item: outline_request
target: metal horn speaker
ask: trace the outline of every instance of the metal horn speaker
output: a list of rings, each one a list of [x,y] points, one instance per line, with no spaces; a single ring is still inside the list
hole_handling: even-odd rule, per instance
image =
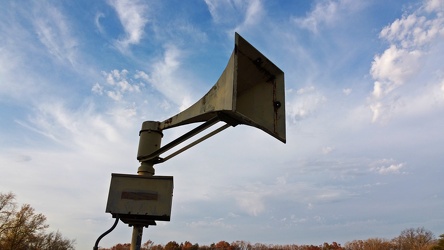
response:
[[[142,162],[150,162],[159,163],[164,161],[230,126],[235,126],[241,124],[252,126],[260,129],[271,135],[282,142],[286,143],[285,102],[284,72],[275,65],[243,38],[235,32],[235,46],[227,65],[217,82],[201,99],[187,109],[172,117],[161,122],[146,121],[142,125],[139,143],[138,160]],[[160,148],[160,142],[163,130],[196,122],[205,122],[203,124],[167,145]],[[227,123],[224,127],[200,139],[166,158],[160,158],[158,156],[220,121]],[[153,139],[153,132],[158,135]]]
[[[181,125],[197,122],[204,122],[217,117],[231,125],[244,124],[259,128],[281,141],[286,143],[285,114],[285,101],[284,72],[276,66],[261,53],[237,33],[235,33],[235,46],[227,65],[216,84],[202,98],[189,108],[170,118],[160,123],[161,130]]]

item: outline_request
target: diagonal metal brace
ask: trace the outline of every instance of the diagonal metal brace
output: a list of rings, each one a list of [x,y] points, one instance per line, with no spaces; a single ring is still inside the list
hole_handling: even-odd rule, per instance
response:
[[[137,156],[137,158],[140,162],[144,162],[148,161],[154,164],[165,162],[167,160],[196,145],[201,142],[218,133],[231,126],[235,126],[235,124],[227,124],[213,131],[180,149],[164,158],[158,157],[162,154],[168,151],[198,134],[219,122],[220,121],[225,119],[219,116],[216,116],[202,124],[169,143],[152,153],[148,155]]]

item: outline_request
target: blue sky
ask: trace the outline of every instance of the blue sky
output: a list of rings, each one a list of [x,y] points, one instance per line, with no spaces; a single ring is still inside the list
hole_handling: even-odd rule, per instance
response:
[[[234,46],[234,31],[239,33],[285,72],[287,143],[283,144],[260,130],[246,126],[230,128],[167,162],[156,166],[156,174],[175,176],[172,220],[144,230],[143,242],[149,239],[164,244],[171,240],[207,244],[224,240],[231,242],[237,240],[278,244],[318,244],[335,241],[343,244],[349,240],[377,237],[392,238],[409,227],[424,227],[439,235],[444,232],[444,185],[442,181],[444,157],[444,0],[410,1],[380,0],[370,1],[331,0],[305,1],[214,0],[196,1],[111,1],[4,1],[0,12],[0,192],[15,192],[19,202],[30,203],[37,211],[46,215],[52,230],[60,230],[65,237],[76,239],[78,250],[92,247],[97,237],[112,225],[113,219],[105,211],[111,173],[135,174],[139,165],[136,159],[139,129],[143,121],[165,119],[185,109],[203,96],[215,83],[225,67]],[[103,247],[130,241],[132,230],[122,223],[100,243]],[[188,130],[187,126],[168,130],[163,139],[164,144]]]

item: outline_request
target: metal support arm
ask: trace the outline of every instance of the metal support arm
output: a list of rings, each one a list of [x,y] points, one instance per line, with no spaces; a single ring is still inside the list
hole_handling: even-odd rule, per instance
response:
[[[163,158],[158,156],[163,153],[164,153],[189,139],[221,121],[219,117],[216,116],[188,132],[176,139],[148,155],[140,155],[136,158],[141,162],[151,161],[153,164],[165,162],[175,156],[205,140],[231,126],[230,124],[226,124],[189,144],[169,155]],[[142,134],[145,131],[141,131]]]

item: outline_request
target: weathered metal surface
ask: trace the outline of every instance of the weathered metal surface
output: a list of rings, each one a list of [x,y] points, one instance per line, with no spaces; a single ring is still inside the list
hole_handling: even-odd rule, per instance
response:
[[[162,130],[186,124],[197,122],[204,122],[218,116],[222,113],[232,120],[236,120],[236,124],[243,124],[259,128],[281,141],[286,143],[285,108],[285,97],[284,72],[281,70],[244,39],[236,33],[235,38],[235,47],[226,67],[216,84],[211,88],[207,94],[189,108],[159,124],[159,129]]]
[[[172,203],[173,187],[173,176],[148,176],[138,175],[116,174],[112,174],[112,176],[107,205],[106,212],[110,213],[114,216],[118,215],[123,222],[128,221],[135,224],[142,224],[147,222],[145,221],[157,220],[170,221]]]

